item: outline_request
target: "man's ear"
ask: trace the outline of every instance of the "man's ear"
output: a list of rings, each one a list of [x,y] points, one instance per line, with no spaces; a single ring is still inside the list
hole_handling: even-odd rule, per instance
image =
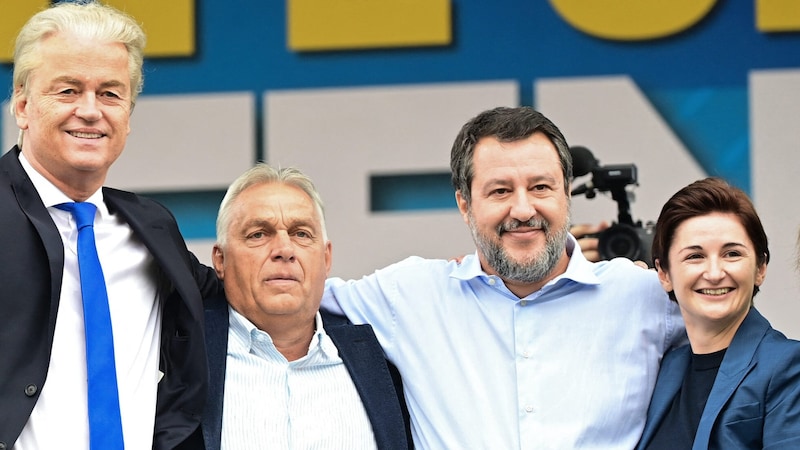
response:
[[[212,263],[218,277],[222,280],[224,280],[224,252],[218,244],[214,244],[212,251]]]
[[[21,130],[25,130],[29,127],[26,108],[28,100],[22,86],[16,88],[11,100],[14,106],[13,110],[17,126]]]
[[[455,193],[455,196],[458,208],[462,216],[462,218],[467,225],[469,225],[468,210],[469,212],[469,204],[466,200],[461,193],[461,190],[457,190]]]
[[[330,271],[332,264],[332,244],[329,240],[325,245],[325,261],[326,273],[326,277],[330,276]]]

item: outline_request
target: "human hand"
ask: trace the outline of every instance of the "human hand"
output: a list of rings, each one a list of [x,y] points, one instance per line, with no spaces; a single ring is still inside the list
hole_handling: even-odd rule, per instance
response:
[[[609,222],[602,221],[597,224],[577,224],[570,227],[570,232],[577,240],[583,254],[587,260],[595,262],[601,260],[599,249],[599,241],[598,234],[609,227]]]
[[[461,256],[452,257],[447,260],[450,261],[454,261],[458,264],[460,265],[463,259],[466,255],[459,255]]]

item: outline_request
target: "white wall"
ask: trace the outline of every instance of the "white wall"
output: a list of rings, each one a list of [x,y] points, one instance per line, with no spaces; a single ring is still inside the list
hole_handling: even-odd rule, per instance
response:
[[[480,111],[499,105],[517,106],[518,84],[507,81],[492,82],[312,90],[272,91],[265,94],[267,159],[273,166],[297,166],[313,178],[326,206],[326,222],[333,247],[333,275],[356,278],[411,255],[439,258],[453,257],[474,251],[471,236],[457,209],[404,212],[369,212],[369,175],[374,174],[409,174],[449,172],[449,154],[454,139],[463,124]]]
[[[796,270],[798,231],[800,227],[800,204],[797,200],[797,185],[800,175],[800,70],[753,71],[749,77],[750,91],[751,161],[753,198],[768,236],[771,257],[765,282],[755,301],[756,306],[771,322],[775,328],[796,339],[800,339],[800,276]]]

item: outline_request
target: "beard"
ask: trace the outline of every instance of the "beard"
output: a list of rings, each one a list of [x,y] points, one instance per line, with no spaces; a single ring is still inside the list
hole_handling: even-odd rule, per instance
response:
[[[515,219],[499,224],[495,229],[495,235],[491,236],[480,232],[475,222],[473,214],[469,211],[468,216],[470,229],[475,243],[479,251],[484,257],[488,265],[493,268],[502,279],[523,283],[536,283],[545,279],[551,274],[565,250],[569,224],[565,223],[562,228],[554,230],[546,220],[534,218],[524,222]],[[541,228],[545,234],[545,247],[537,253],[533,253],[526,260],[518,261],[511,258],[502,246],[500,239],[504,233],[522,227]]]

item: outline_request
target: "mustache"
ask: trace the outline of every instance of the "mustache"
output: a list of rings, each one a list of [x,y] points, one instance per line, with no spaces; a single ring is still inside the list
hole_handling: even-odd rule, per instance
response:
[[[544,219],[535,217],[523,222],[514,218],[500,224],[496,227],[496,231],[499,236],[506,232],[515,230],[522,227],[533,228],[541,228],[546,234],[550,229],[550,223]]]

